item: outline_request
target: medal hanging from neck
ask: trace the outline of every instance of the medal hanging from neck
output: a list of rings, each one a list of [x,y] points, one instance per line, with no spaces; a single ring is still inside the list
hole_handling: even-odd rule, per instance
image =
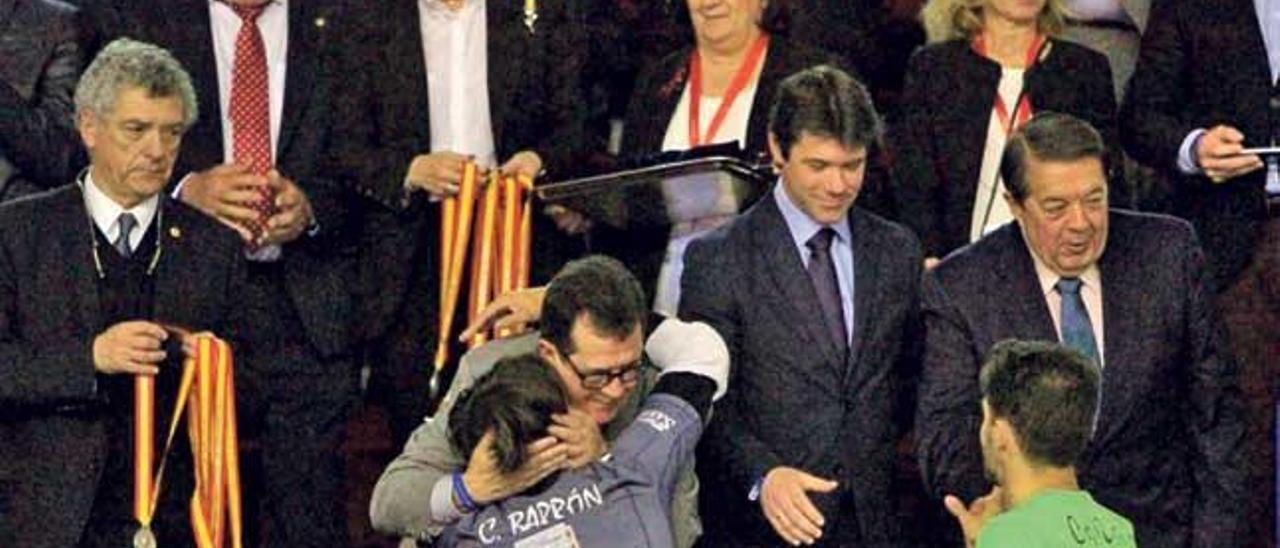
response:
[[[1030,97],[1026,90],[1026,84],[1024,80],[1023,89],[1019,94],[1012,113],[1005,103],[998,88],[996,91],[993,108],[1006,136],[1022,125],[1031,118],[1033,110]],[[1037,33],[1033,38],[1025,54],[1024,67],[1029,70],[1039,59],[1048,43],[1047,39],[1044,35]],[[981,34],[974,39],[972,46],[975,51],[984,57],[990,58],[987,51],[985,37]]]
[[[725,92],[707,130],[705,136],[701,134],[700,126],[701,122],[700,113],[702,94],[702,64],[701,57],[696,47],[692,53],[689,64],[690,92],[688,127],[688,139],[690,148],[696,147],[714,140],[715,134],[723,123],[737,97],[743,90],[762,61],[770,39],[767,34],[761,33],[754,42],[743,60]]]

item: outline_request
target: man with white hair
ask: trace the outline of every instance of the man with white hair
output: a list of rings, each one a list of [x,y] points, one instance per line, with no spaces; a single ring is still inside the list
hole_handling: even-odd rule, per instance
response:
[[[128,546],[138,526],[132,516],[132,376],[156,376],[156,433],[167,433],[166,413],[176,397],[182,359],[193,350],[186,332],[211,331],[226,337],[234,324],[231,297],[241,294],[245,275],[239,240],[230,228],[163,194],[184,136],[198,115],[190,76],[167,51],[149,44],[122,38],[107,45],[84,73],[75,94],[78,129],[91,163],[72,184],[0,206],[0,440],[0,547]],[[180,441],[172,452],[156,518],[150,525],[161,546],[189,545],[192,537],[183,510],[191,489],[189,452]]]

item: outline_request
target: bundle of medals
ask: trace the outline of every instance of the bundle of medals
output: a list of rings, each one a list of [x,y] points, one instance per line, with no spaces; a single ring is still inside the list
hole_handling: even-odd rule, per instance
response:
[[[164,466],[184,411],[189,409],[186,419],[195,472],[195,487],[190,506],[195,545],[200,548],[220,548],[228,542],[235,548],[242,546],[242,525],[238,443],[232,354],[228,344],[210,335],[195,335],[196,356],[187,357],[163,453],[158,467],[154,466],[154,427],[155,377],[148,375],[135,376],[134,435],[134,516],[140,526],[133,539],[134,548],[156,548],[157,542],[151,527],[162,484]]]
[[[460,300],[464,267],[470,262],[469,294],[467,302],[469,321],[473,322],[494,296],[528,287],[530,266],[533,180],[525,175],[503,176],[491,169],[487,177],[480,177],[477,165],[470,162],[465,165],[458,194],[444,200],[441,213],[440,298],[438,336],[434,364],[437,376],[449,361],[449,345],[455,312]],[[466,342],[471,349],[490,339],[490,334],[481,332]]]

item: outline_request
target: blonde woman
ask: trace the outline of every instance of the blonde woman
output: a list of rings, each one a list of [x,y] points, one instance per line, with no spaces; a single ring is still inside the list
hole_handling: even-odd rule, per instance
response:
[[[1037,112],[1058,111],[1082,118],[1100,129],[1111,150],[1109,160],[1117,157],[1115,98],[1108,61],[1101,54],[1058,38],[1065,16],[1061,0],[932,0],[922,14],[931,43],[914,54],[907,69],[903,101],[903,117],[892,132],[900,220],[914,228],[924,244],[928,258],[939,258],[1013,219],[1002,197],[1004,186],[997,173],[1007,135]],[[1123,204],[1128,197],[1116,195],[1123,182],[1112,177],[1112,204]]]

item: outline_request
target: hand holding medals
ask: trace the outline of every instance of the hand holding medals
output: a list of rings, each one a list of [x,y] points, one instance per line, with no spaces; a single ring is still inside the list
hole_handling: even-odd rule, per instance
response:
[[[158,467],[154,466],[154,376],[140,375],[135,379],[134,496],[134,516],[140,525],[132,540],[134,548],[153,548],[158,544],[151,527],[160,493],[165,462],[184,411],[190,403],[187,421],[196,479],[190,510],[196,545],[200,548],[222,547],[228,539],[233,547],[240,548],[242,534],[241,499],[232,356],[229,345],[209,334],[191,334],[180,328],[165,326],[168,330],[184,339],[184,346],[195,350],[187,358],[163,453]]]
[[[489,170],[486,185],[474,161],[464,164],[462,181],[457,195],[445,198],[442,206],[439,329],[434,364],[436,374],[431,385],[436,386],[436,379],[449,360],[448,345],[454,317],[460,298],[463,267],[470,258],[470,294],[467,301],[469,318],[474,320],[494,296],[528,286],[531,245],[533,179],[525,174],[503,175],[497,170]],[[489,333],[480,332],[471,338],[468,345],[473,348],[489,339]],[[478,237],[472,241],[473,232]]]

